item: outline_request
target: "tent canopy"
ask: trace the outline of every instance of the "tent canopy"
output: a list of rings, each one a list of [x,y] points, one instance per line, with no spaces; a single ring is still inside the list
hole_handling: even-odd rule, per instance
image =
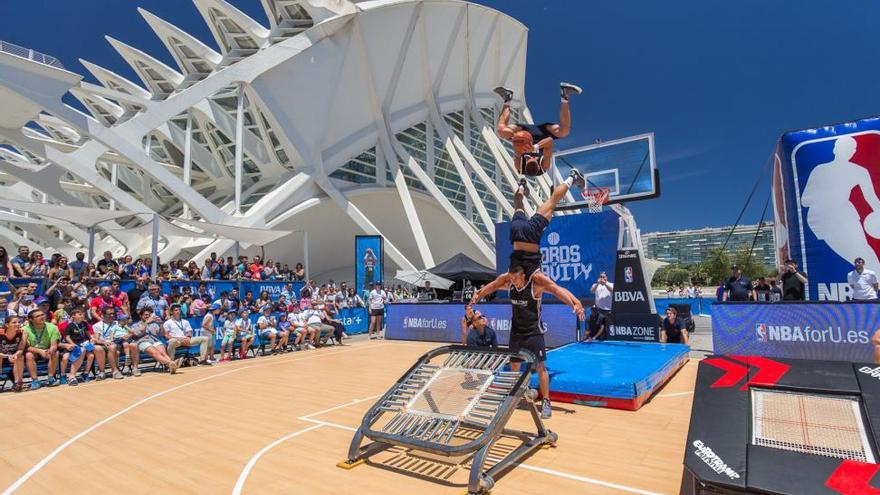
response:
[[[496,276],[496,272],[493,268],[487,267],[475,261],[462,253],[460,253],[428,270],[430,272],[436,275],[452,280],[493,280]]]

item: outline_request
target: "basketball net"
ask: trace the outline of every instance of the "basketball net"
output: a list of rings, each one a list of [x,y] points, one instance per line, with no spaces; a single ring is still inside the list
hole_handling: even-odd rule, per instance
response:
[[[610,188],[598,187],[590,189],[584,191],[583,195],[587,203],[588,211],[590,213],[601,213],[603,206],[607,201],[609,196]]]

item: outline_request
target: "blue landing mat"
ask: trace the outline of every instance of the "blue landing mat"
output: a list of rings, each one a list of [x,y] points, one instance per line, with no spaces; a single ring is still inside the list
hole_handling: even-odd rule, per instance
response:
[[[550,395],[552,400],[604,407],[636,410],[688,360],[689,346],[681,344],[669,344],[601,341],[573,343],[548,352],[547,368],[550,374]],[[532,387],[537,388],[537,374],[532,375]]]

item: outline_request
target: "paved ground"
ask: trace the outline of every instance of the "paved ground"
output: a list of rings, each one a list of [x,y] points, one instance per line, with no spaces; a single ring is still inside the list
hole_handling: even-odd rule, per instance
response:
[[[711,317],[695,316],[694,319],[696,326],[696,330],[691,336],[691,350],[690,357],[697,359],[701,359],[707,355],[712,353],[712,326]]]

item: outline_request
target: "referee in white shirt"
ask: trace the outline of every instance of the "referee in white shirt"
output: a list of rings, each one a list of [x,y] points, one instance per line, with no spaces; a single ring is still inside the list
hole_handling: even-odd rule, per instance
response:
[[[855,269],[848,274],[848,283],[852,290],[852,299],[857,301],[872,300],[876,300],[878,292],[878,280],[875,272],[864,267],[864,259],[859,257],[854,260]]]
[[[606,319],[606,325],[611,323],[610,317],[611,313],[614,284],[608,281],[606,272],[600,272],[597,282],[592,285],[591,291],[594,295],[594,304],[597,308],[601,318]]]

